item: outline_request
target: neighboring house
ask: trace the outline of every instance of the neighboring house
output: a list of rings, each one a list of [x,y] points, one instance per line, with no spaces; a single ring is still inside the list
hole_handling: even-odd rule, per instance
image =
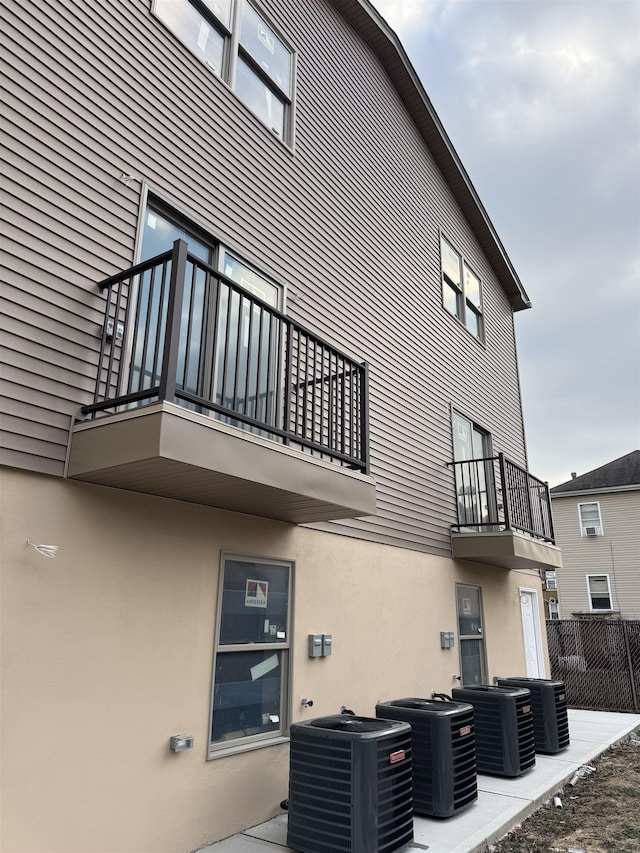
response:
[[[555,570],[545,570],[543,574],[543,581],[542,581],[544,605],[546,618],[551,619],[559,619],[559,611],[557,585],[557,575]]]
[[[115,0],[87,3],[9,0],[3,7],[5,165],[2,450],[2,850],[172,851],[193,849],[275,815],[287,793],[289,723],[348,707],[371,716],[377,700],[449,690],[453,684],[490,682],[495,675],[548,673],[539,572],[562,564],[553,537],[547,486],[527,472],[513,314],[529,306],[527,295],[396,36],[365,0]]]
[[[561,618],[568,619],[580,616],[613,616],[625,619],[640,619],[640,451],[636,450],[583,475],[572,475],[572,479],[551,489],[556,540],[562,549],[563,565],[557,572],[558,599]]]

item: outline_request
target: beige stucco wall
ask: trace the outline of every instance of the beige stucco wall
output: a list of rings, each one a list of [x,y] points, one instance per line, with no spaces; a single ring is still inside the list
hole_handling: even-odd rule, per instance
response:
[[[540,588],[535,574],[462,564],[443,558],[179,502],[5,469],[0,471],[2,567],[2,844],[2,853],[159,853],[190,850],[273,816],[287,793],[287,744],[206,761],[220,551],[295,559],[292,701],[292,719],[335,713],[344,704],[362,714],[373,715],[376,700],[451,690],[453,675],[459,673],[458,641],[454,650],[440,650],[439,632],[456,629],[455,581],[482,585],[489,677],[525,673],[518,586]],[[333,633],[333,657],[313,660],[307,658],[307,634]],[[169,736],[182,731],[195,735],[195,748],[175,755],[168,748]],[[26,544],[27,540],[60,546],[56,560],[45,559]],[[313,709],[301,711],[302,696],[314,699]]]

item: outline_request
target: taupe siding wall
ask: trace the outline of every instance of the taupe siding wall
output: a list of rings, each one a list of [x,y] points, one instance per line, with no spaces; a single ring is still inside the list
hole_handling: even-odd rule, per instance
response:
[[[298,50],[296,152],[281,144],[150,12],[147,0],[77,4],[67,0],[37,0],[27,5],[10,2],[0,11],[10,79],[6,96],[10,145],[6,223],[9,281],[4,290],[2,343],[6,377],[3,458],[5,464],[62,474],[70,416],[91,397],[101,317],[96,281],[132,263],[143,184],[291,288],[288,313],[371,366],[372,471],[379,485],[379,516],[330,527],[349,534],[449,554],[448,526],[454,519],[450,410],[452,405],[494,433],[494,447],[522,464],[525,456],[511,308],[470,229],[378,60],[329,2],[266,1],[261,7]],[[487,346],[480,345],[440,305],[439,228],[466,256],[483,281]],[[118,179],[122,172],[136,176],[128,186]]]
[[[624,618],[640,619],[640,489],[606,494],[559,497],[553,499],[554,526],[557,542],[562,547],[563,568],[557,570],[558,596],[562,618],[571,618],[572,612],[588,611],[590,606],[586,582],[586,574],[600,573],[609,575],[613,608],[621,613]],[[577,503],[599,501],[603,525],[603,535],[596,537],[581,537]]]

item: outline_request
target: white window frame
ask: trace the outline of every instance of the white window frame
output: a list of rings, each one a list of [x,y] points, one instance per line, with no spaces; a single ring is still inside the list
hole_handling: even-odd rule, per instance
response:
[[[207,0],[185,0],[203,21],[202,26],[207,26],[223,39],[223,51],[221,69],[219,73],[207,62],[203,62],[208,70],[224,81],[261,124],[269,129],[274,137],[292,150],[294,146],[295,89],[297,57],[296,52],[290,43],[262,10],[257,3],[246,0],[230,0],[229,23],[222,22],[207,5]],[[287,91],[266,71],[246,47],[241,44],[242,12],[245,6],[250,7],[264,25],[263,30],[268,40],[268,29],[290,55],[290,74]],[[284,103],[284,115],[282,136],[267,124],[255,111],[250,108],[236,92],[236,74],[239,62],[244,62],[252,73],[276,99]],[[170,23],[163,18],[159,0],[151,0],[151,11],[157,19],[197,57],[199,53],[172,28]]]
[[[552,620],[559,620],[560,618],[559,605],[557,601],[548,600],[549,618]]]
[[[291,657],[293,646],[292,637],[295,562],[291,560],[222,552],[221,556],[219,578],[212,676],[211,685],[208,739],[208,760],[232,754],[289,742],[288,729],[292,717],[291,706],[291,678],[292,674]],[[213,742],[212,737],[217,658],[223,645],[220,641],[225,577],[225,568],[227,561],[253,563],[284,568],[288,569],[288,598],[286,635],[283,640],[265,643],[224,644],[224,655],[255,651],[272,651],[281,654],[280,719],[278,731],[253,734],[225,741]]]
[[[590,501],[578,503],[578,512],[581,535],[582,537],[593,536],[600,536],[604,535],[604,530],[603,526],[601,509],[599,501]],[[583,507],[588,507],[594,506],[597,507],[598,517],[598,522],[595,526],[592,522],[586,523],[583,518]],[[591,532],[592,528],[595,532]]]
[[[609,574],[600,572],[601,573],[588,573],[586,576],[587,593],[589,605],[589,610],[592,612],[609,612],[613,610],[613,604],[611,590],[610,578]],[[603,608],[600,607],[596,608],[593,605],[593,594],[591,590],[590,583],[590,578],[606,578],[607,584],[609,603],[609,607]]]
[[[444,234],[440,233],[441,286],[442,290],[442,304],[447,313],[456,318],[478,342],[483,343],[485,336],[482,280],[464,256]],[[453,281],[445,271],[444,256],[445,246],[459,258],[459,282]],[[469,296],[467,285],[467,273],[478,280],[479,296],[478,306]],[[456,309],[454,313],[447,307],[444,295],[445,288],[449,288],[456,296]],[[475,316],[477,323],[478,333],[474,333],[470,320],[471,315]]]
[[[545,588],[548,590],[557,590],[557,578],[555,570],[546,570],[545,573]]]

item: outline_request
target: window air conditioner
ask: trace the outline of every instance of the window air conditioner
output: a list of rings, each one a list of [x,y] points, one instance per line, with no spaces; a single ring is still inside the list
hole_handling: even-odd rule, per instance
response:
[[[590,527],[586,527],[584,528],[586,537],[587,536],[596,536],[600,535],[600,527],[591,526]]]

